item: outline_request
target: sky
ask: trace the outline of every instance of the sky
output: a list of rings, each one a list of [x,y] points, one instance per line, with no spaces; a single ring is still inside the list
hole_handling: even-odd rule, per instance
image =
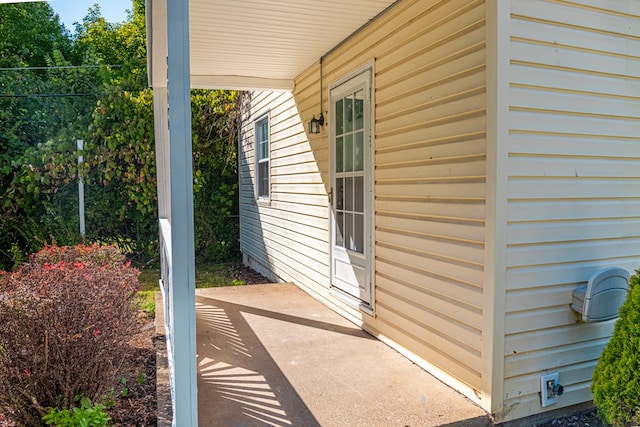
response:
[[[80,23],[87,14],[88,9],[96,3],[100,5],[102,16],[109,22],[115,23],[125,20],[127,15],[125,10],[132,9],[132,0],[47,0],[55,12],[60,16],[60,20],[72,34],[75,28],[74,23],[78,22]],[[0,0],[0,3],[16,3],[26,1],[35,1],[33,0]]]
[[[60,17],[61,21],[69,31],[73,33],[75,27],[73,22],[82,22],[82,20],[87,14],[88,9],[96,3],[100,5],[102,16],[109,22],[120,22],[126,19],[125,9],[132,9],[132,4],[131,0],[52,0],[48,3]]]

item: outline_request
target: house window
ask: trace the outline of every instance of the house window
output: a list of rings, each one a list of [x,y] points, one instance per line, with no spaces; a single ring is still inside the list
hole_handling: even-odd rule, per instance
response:
[[[269,199],[270,195],[269,158],[270,152],[269,141],[270,135],[269,124],[269,120],[268,116],[263,116],[255,122],[255,141],[256,175],[256,186],[258,199]]]

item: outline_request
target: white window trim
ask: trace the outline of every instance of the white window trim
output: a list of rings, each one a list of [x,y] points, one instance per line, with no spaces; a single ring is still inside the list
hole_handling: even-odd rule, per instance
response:
[[[254,121],[254,167],[255,183],[254,188],[256,201],[261,204],[269,205],[271,198],[271,121],[269,111],[258,116]],[[268,138],[267,142],[268,146],[268,155],[267,159],[259,159],[259,147],[257,137],[258,126],[264,122],[266,120],[268,128]],[[260,179],[259,172],[259,163],[264,160],[268,161],[269,165],[267,169],[268,179],[269,184],[268,185],[267,195],[260,195],[259,192]]]

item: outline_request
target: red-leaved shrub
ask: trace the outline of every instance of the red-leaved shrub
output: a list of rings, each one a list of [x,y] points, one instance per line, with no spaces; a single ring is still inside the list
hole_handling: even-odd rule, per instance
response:
[[[47,247],[31,257],[25,265],[13,273],[0,272],[0,413],[21,425],[41,425],[47,407],[69,408],[73,406],[75,396],[82,395],[94,400],[104,396],[117,381],[119,369],[129,352],[128,342],[137,330],[137,310],[134,300],[138,286],[137,271],[124,262],[124,257],[113,245],[104,247],[79,245],[74,247]]]

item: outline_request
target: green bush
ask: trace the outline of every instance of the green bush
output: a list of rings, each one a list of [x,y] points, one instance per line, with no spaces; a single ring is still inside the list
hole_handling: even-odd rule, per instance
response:
[[[620,309],[620,316],[615,324],[613,336],[605,348],[594,372],[592,389],[599,416],[607,423],[616,426],[640,425],[640,270],[637,270],[630,280],[630,288],[626,300]]]
[[[75,400],[80,402],[80,407],[74,407],[70,409],[49,408],[49,412],[41,419],[48,425],[52,425],[58,427],[103,427],[107,426],[111,419],[107,414],[105,406],[99,403],[93,403],[89,398],[77,396]]]

